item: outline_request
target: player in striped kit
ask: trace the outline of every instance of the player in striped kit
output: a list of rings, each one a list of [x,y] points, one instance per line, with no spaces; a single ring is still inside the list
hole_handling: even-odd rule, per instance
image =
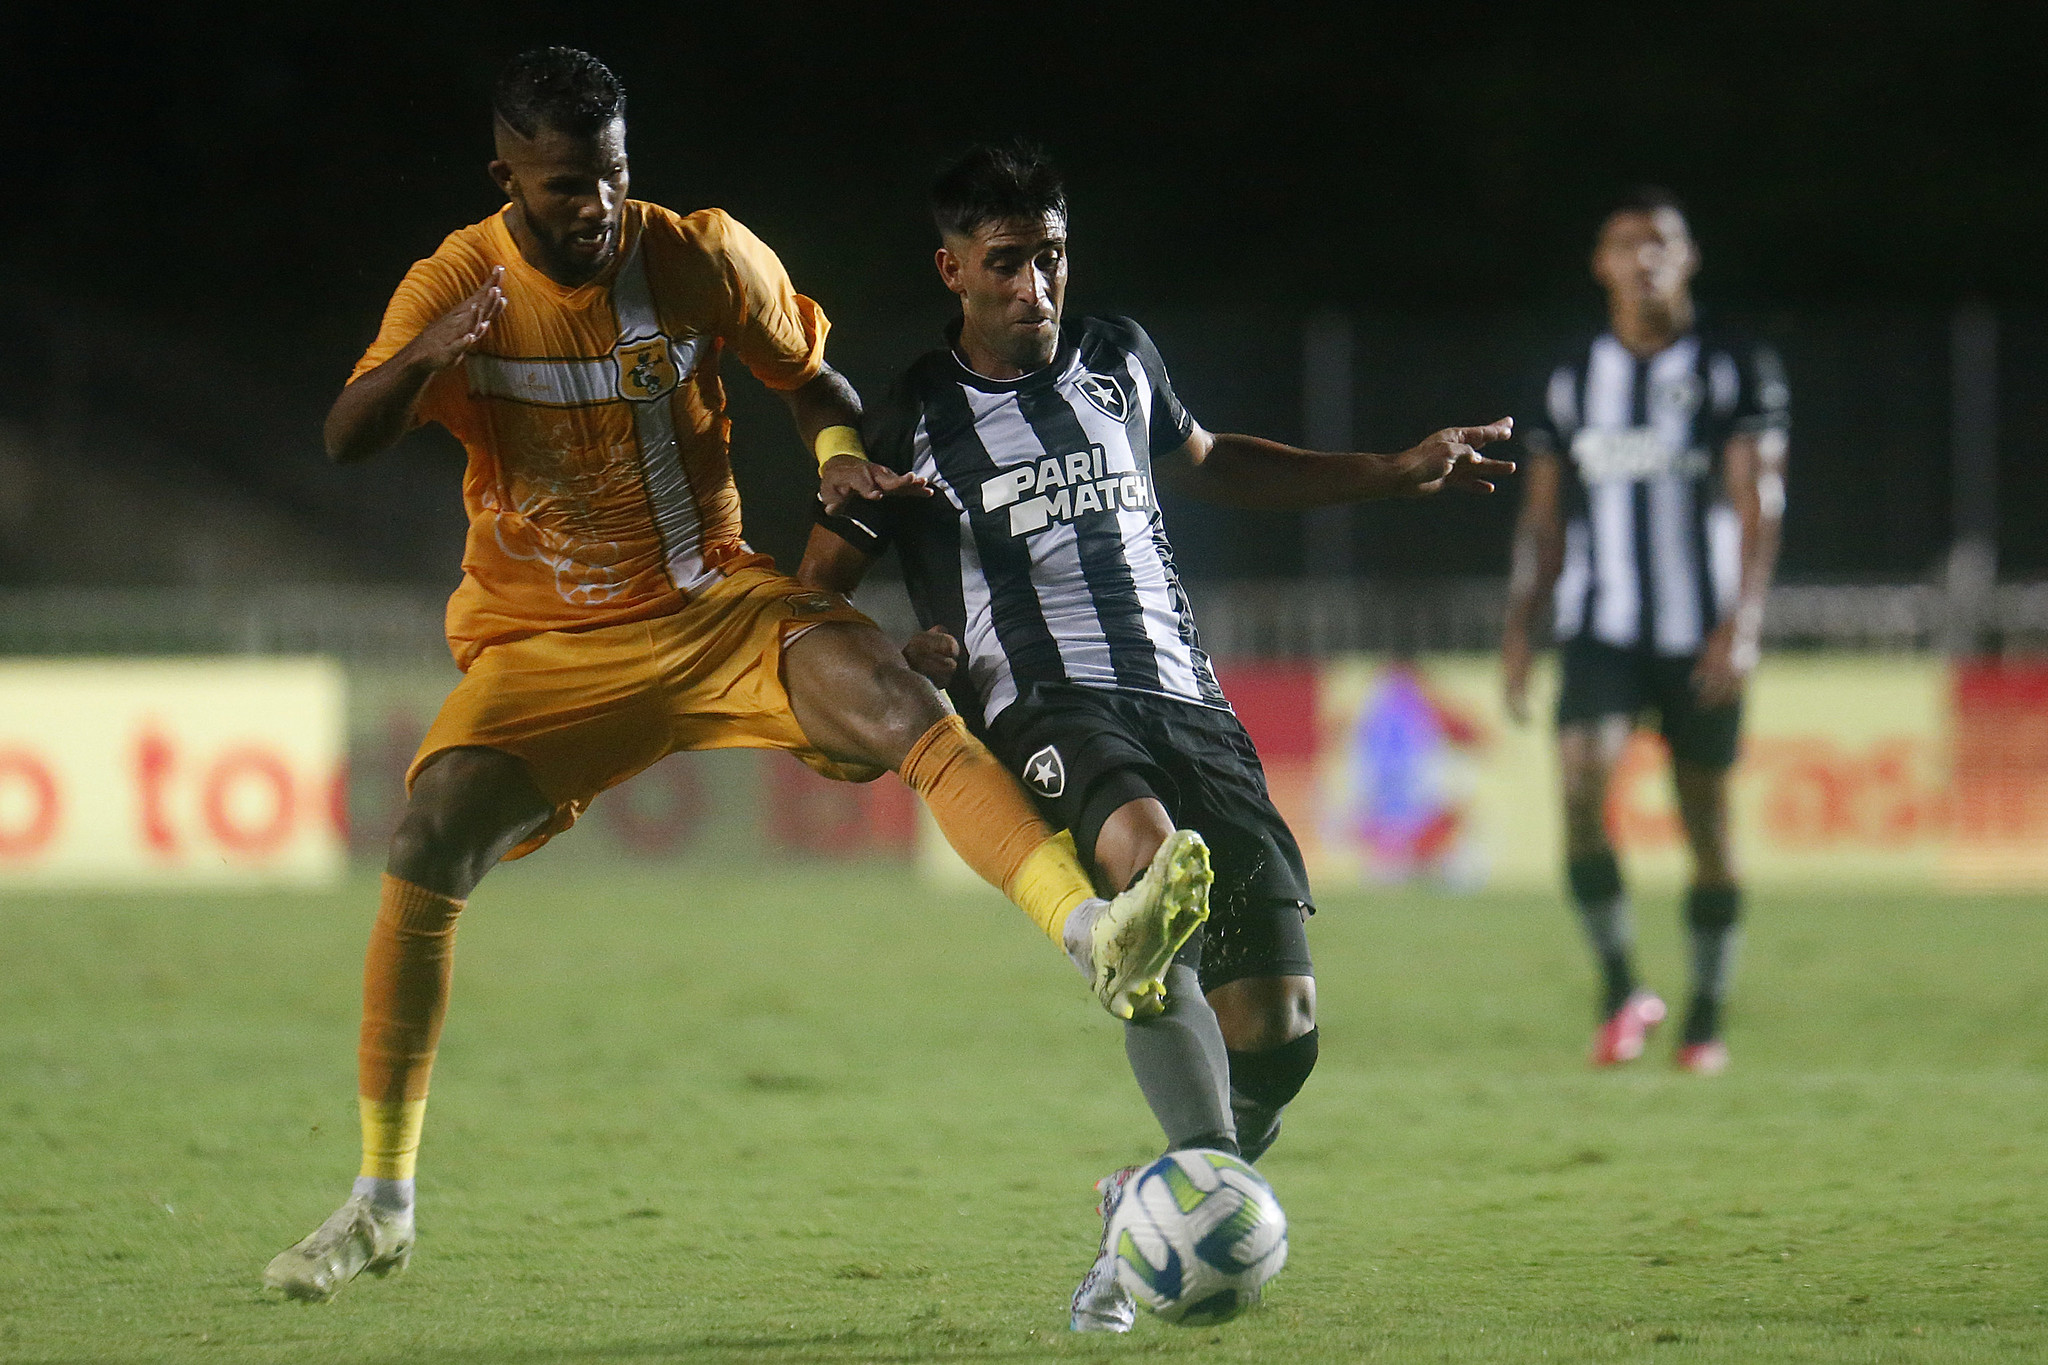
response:
[[[1692,947],[1693,989],[1675,1062],[1681,1069],[1712,1074],[1728,1064],[1720,1027],[1742,897],[1728,843],[1728,774],[1736,756],[1743,684],[1757,661],[1763,609],[1778,550],[1787,444],[1788,389],[1774,354],[1698,324],[1690,288],[1700,260],[1681,209],[1667,192],[1645,189],[1623,199],[1602,223],[1591,263],[1608,298],[1609,327],[1550,370],[1540,404],[1520,432],[1529,452],[1502,653],[1509,713],[1526,719],[1532,630],[1541,600],[1552,599],[1562,678],[1557,714],[1570,888],[1603,978],[1601,1017],[1590,1060],[1601,1067],[1634,1060],[1666,1011],[1661,999],[1638,984],[1632,961],[1629,905],[1603,816],[1610,777],[1637,719],[1653,712],[1671,752],[1677,799],[1696,869],[1684,910]]]
[[[919,793],[962,858],[1012,898],[1092,982],[1102,1003],[1121,1019],[1157,1008],[1172,955],[1206,915],[1209,863],[1199,835],[1176,829],[1137,883],[1105,899],[1010,775],[878,630],[838,595],[805,588],[743,542],[720,359],[727,351],[786,402],[803,441],[864,492],[899,486],[893,475],[860,459],[858,398],[823,358],[828,322],[764,243],[719,209],[683,215],[628,197],[623,89],[589,53],[550,47],[516,57],[495,92],[493,175],[509,203],[486,221],[458,230],[409,271],[325,425],[329,453],[346,462],[376,454],[420,422],[440,422],[466,447],[464,577],[448,607],[448,642],[463,673],[407,772],[408,804],[394,835],[366,961],[358,1065],[364,1160],[350,1197],[311,1234],[270,1261],[264,1282],[298,1300],[326,1301],[357,1276],[402,1270],[413,1252],[415,1169],[430,1079],[450,990],[456,922],[471,891],[498,860],[527,854],[567,828],[598,794],[675,751],[728,747],[782,749],[833,779],[868,780],[891,768]]]
[[[940,682],[1096,873],[1098,888],[1122,888],[1180,826],[1200,831],[1215,853],[1210,920],[1167,975],[1164,1012],[1126,1025],[1127,1057],[1172,1150],[1202,1146],[1261,1156],[1316,1062],[1315,985],[1305,925],[1313,900],[1296,842],[1269,797],[1258,757],[1203,653],[1154,493],[1155,478],[1207,500],[1238,507],[1302,507],[1461,489],[1482,492],[1515,467],[1474,449],[1509,436],[1511,423],[1445,430],[1402,454],[1321,453],[1203,429],[1184,409],[1151,338],[1128,318],[1091,318],[1063,326],[1068,216],[1059,174],[1041,151],[1017,146],[976,148],[940,177],[933,194],[939,276],[962,304],[945,346],[920,358],[867,420],[868,449],[895,476],[872,494],[848,487],[832,464],[824,469],[822,512],[799,576],[813,586],[850,593],[878,555],[895,546],[925,631],[905,652],[924,673]],[[1115,1280],[1106,1242],[1072,1298],[1073,1329],[1128,1331],[1135,1308]],[[1106,1226],[1128,1171],[1099,1183]]]

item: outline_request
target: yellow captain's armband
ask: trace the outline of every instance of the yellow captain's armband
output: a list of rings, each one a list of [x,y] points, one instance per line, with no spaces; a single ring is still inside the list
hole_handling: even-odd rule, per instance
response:
[[[820,431],[814,441],[814,449],[820,470],[829,460],[842,455],[850,455],[866,460],[866,450],[859,431],[853,426],[841,424],[827,427]]]

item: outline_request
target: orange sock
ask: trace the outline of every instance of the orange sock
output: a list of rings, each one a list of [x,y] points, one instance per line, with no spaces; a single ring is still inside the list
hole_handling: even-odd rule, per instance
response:
[[[1068,913],[1095,894],[1069,840],[1056,838],[1013,777],[957,716],[949,716],[932,726],[914,745],[899,769],[902,779],[923,798],[950,844],[976,873],[999,888],[1059,945]]]
[[[426,1093],[449,994],[456,920],[465,903],[388,875],[383,878],[379,913],[374,924],[365,965],[364,1004],[359,1046],[359,1091],[364,1140],[363,1175],[399,1180],[413,1177]]]

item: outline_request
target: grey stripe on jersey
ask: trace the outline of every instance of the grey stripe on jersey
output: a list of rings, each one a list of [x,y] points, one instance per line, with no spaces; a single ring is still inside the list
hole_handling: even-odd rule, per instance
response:
[[[1071,521],[1052,521],[1029,538],[1029,584],[1038,601],[1040,613],[1055,643],[1068,680],[1114,686],[1116,677],[1110,650],[1083,569],[1076,527]],[[1069,452],[1048,449],[1025,419],[1014,394],[991,394],[964,388],[983,444],[1000,467],[1024,451],[1035,466],[1043,458],[1060,458]]]
[[[1552,426],[1570,437],[1561,451],[1580,490],[1567,526],[1565,564],[1554,593],[1559,638],[1583,634],[1620,648],[1646,646],[1667,657],[1696,653],[1733,597],[1736,584],[1730,570],[1739,551],[1739,524],[1730,543],[1732,516],[1718,484],[1717,416],[1733,412],[1741,379],[1733,361],[1721,352],[1705,357],[1699,337],[1689,335],[1645,361],[1633,356],[1610,334],[1594,340],[1579,365],[1561,367],[1551,376],[1546,395]]]
[[[1165,691],[1184,696],[1213,697],[1213,703],[1221,703],[1221,694],[1206,656],[1190,643],[1192,617],[1181,608],[1177,574],[1169,568],[1160,549],[1164,528],[1156,504],[1146,509],[1122,507],[1117,518],[1135,580],[1140,585],[1144,627],[1155,648],[1161,686]],[[1126,355],[1123,366],[1138,397],[1140,415],[1147,431],[1153,419],[1151,386],[1137,355]],[[1154,586],[1166,591],[1145,591]]]

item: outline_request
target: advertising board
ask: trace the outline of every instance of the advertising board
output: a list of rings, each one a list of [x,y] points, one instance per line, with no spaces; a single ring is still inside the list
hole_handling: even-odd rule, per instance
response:
[[[345,688],[340,668],[318,659],[86,660],[0,662],[0,887],[323,886],[343,873],[346,853]]]

